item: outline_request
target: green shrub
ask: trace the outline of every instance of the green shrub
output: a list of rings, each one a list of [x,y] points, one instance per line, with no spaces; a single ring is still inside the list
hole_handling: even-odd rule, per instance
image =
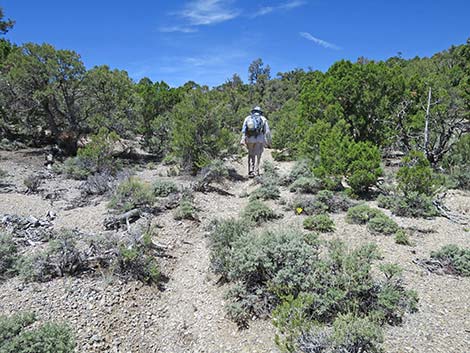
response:
[[[369,222],[372,218],[379,217],[386,217],[384,213],[378,209],[372,208],[364,204],[363,204],[348,208],[346,220],[350,223],[361,224],[365,224]]]
[[[153,185],[154,192],[155,196],[160,197],[166,197],[173,193],[174,193],[178,192],[178,188],[176,184],[172,181],[162,180],[156,180]]]
[[[357,317],[351,313],[343,315],[339,315],[333,324],[332,344],[335,352],[345,352],[358,353],[365,352],[376,353],[383,352],[380,346],[383,341],[383,334],[379,325],[366,317]]]
[[[279,180],[279,174],[277,170],[277,168],[273,163],[269,161],[265,161],[262,166],[263,172],[263,178],[270,178],[275,180]]]
[[[407,233],[402,229],[398,229],[395,233],[395,243],[402,245],[411,246],[412,244]]]
[[[401,191],[406,195],[412,193],[416,193],[431,196],[435,193],[439,185],[438,180],[434,175],[429,162],[421,151],[413,151],[403,159],[403,165],[399,170],[397,174],[398,188]]]
[[[359,195],[368,191],[370,187],[376,185],[379,176],[381,176],[383,172],[380,166],[381,156],[378,147],[366,142],[358,142],[349,144],[347,159],[348,159],[348,164],[346,174],[348,183],[354,193]]]
[[[307,289],[300,291],[297,295],[284,287],[281,297],[281,303],[273,312],[273,322],[277,329],[276,342],[283,352],[322,352],[352,352],[373,351],[379,348],[382,337],[381,325],[387,324],[399,324],[406,312],[415,312],[417,305],[416,293],[403,288],[400,277],[401,270],[397,265],[387,264],[380,267],[386,280],[375,279],[371,274],[372,262],[379,257],[376,246],[370,244],[349,251],[343,242],[333,241],[329,244],[329,250],[325,257],[318,257],[314,260],[311,270],[315,275],[303,279]],[[262,259],[262,253],[257,256]]]
[[[13,241],[11,236],[0,232],[0,280],[8,278],[16,273],[16,269],[15,265],[19,256],[17,247]]]
[[[312,167],[312,163],[307,160],[303,159],[296,162],[293,167],[289,174],[283,178],[282,183],[284,185],[289,185],[291,184],[300,178],[304,177],[306,178],[310,178],[314,176],[313,174]]]
[[[223,151],[231,152],[238,136],[233,133],[224,126],[223,114],[220,113],[220,104],[216,104],[214,100],[219,98],[215,96],[216,92],[212,93],[199,88],[195,88],[187,92],[183,99],[173,108],[171,119],[173,122],[173,127],[171,133],[171,146],[173,154],[180,159],[183,167],[194,173],[211,163],[212,160],[217,159],[222,155]]]
[[[222,221],[215,221],[211,224],[212,228],[209,234],[210,249],[211,251],[210,259],[212,270],[216,273],[220,274],[225,278],[227,278],[229,269],[228,263],[232,247],[234,241],[247,234],[249,227],[245,221],[233,219],[229,219]]]
[[[155,197],[152,188],[146,183],[135,177],[130,177],[119,184],[107,207],[109,207],[124,212],[137,208],[144,207],[151,207],[155,201]]]
[[[319,215],[307,217],[304,221],[303,224],[304,228],[310,230],[322,232],[333,232],[335,229],[334,221],[326,214],[319,214]]]
[[[423,194],[420,194],[416,192],[411,192],[406,195],[381,195],[377,198],[378,206],[384,208],[391,210],[394,215],[405,217],[420,217],[427,218],[439,215],[433,203],[431,198]]]
[[[97,173],[108,173],[113,174],[122,167],[113,156],[114,146],[119,137],[115,132],[110,132],[104,127],[99,130],[97,134],[90,136],[91,141],[84,147],[79,149],[76,157],[68,158],[61,167],[57,167],[59,172],[63,172],[69,177],[80,180],[84,180],[90,175]]]
[[[22,260],[20,267],[20,274],[27,280],[41,282],[46,282],[57,277],[62,277],[66,275],[75,275],[88,270],[84,253],[78,249],[75,235],[71,232],[65,231],[56,238],[49,241],[47,249]]]
[[[323,189],[325,187],[324,186],[321,180],[313,177],[301,177],[294,181],[290,187],[290,191],[292,192],[309,193],[313,194]]]
[[[7,172],[1,169],[0,170],[0,179],[1,179],[7,176],[8,175]]]
[[[242,213],[242,218],[249,222],[254,224],[259,225],[264,222],[275,219],[281,217],[277,214],[265,204],[258,200],[250,200],[248,204],[245,208]]]
[[[437,251],[431,253],[431,258],[439,261],[441,264],[445,272],[462,276],[470,276],[470,249],[459,248],[457,245],[451,244],[443,247]]]
[[[124,277],[138,280],[148,284],[158,283],[161,277],[161,273],[153,251],[151,239],[149,234],[145,234],[141,239],[137,240],[133,239],[132,241],[119,244],[116,264],[112,266],[114,273]]]
[[[387,209],[391,210],[394,208],[396,200],[396,196],[388,195],[379,195],[377,198],[377,203],[378,207]]]
[[[69,328],[64,325],[53,323],[46,323],[37,328],[31,329],[30,327],[37,319],[31,314],[18,314],[11,317],[0,316],[0,352],[5,353],[27,353],[31,352],[38,353],[48,353],[52,352],[63,353],[73,352],[75,348],[75,344],[73,336]]]
[[[300,197],[295,199],[293,203],[294,208],[298,214],[302,213],[307,215],[318,214],[329,212],[335,213],[348,210],[352,206],[352,202],[346,197],[340,193],[335,193],[331,191],[327,190],[322,190],[317,193],[314,197]],[[300,212],[297,210],[301,210]]]
[[[371,232],[377,234],[392,235],[398,231],[399,227],[395,221],[385,215],[379,215],[381,216],[376,216],[370,219],[367,224],[367,229]]]
[[[467,167],[461,166],[463,167],[454,168],[452,176],[453,178],[456,182],[456,187],[459,189],[466,190],[470,190],[470,169],[467,165]]]
[[[184,220],[182,219],[191,220],[197,220],[196,213],[197,210],[194,206],[193,196],[189,194],[184,194],[181,200],[179,205],[174,214],[174,219],[177,220]]]
[[[275,200],[280,198],[280,192],[279,188],[276,184],[272,183],[263,183],[260,187],[250,194],[250,199]]]

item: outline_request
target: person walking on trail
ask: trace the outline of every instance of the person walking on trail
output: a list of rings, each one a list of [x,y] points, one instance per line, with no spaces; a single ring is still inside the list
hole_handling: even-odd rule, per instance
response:
[[[255,106],[252,110],[250,115],[245,118],[242,129],[242,138],[239,144],[245,145],[248,150],[248,176],[252,179],[255,175],[259,175],[260,160],[264,149],[264,147],[270,147],[271,143],[271,135],[267,119],[263,115],[262,109],[258,106]]]

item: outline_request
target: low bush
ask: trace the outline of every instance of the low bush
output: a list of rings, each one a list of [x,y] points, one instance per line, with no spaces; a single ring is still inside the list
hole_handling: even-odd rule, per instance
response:
[[[372,208],[364,204],[361,204],[348,209],[346,218],[347,222],[357,224],[365,224],[369,222],[372,218],[379,217],[387,217],[384,213],[378,209]]]
[[[397,173],[398,189],[406,195],[413,193],[422,194],[428,196],[432,196],[436,191],[439,186],[439,179],[435,177],[429,162],[422,152],[417,151],[413,151],[403,159],[403,165]]]
[[[288,175],[282,178],[282,182],[281,180],[282,185],[289,185],[293,183],[297,180],[303,177],[307,178],[311,178],[313,177],[312,164],[307,160],[298,160],[294,165],[292,169]]]
[[[115,264],[112,265],[113,273],[125,278],[128,279],[138,280],[144,283],[149,284],[158,283],[161,277],[160,269],[155,257],[150,235],[146,233],[142,238],[138,239],[133,238],[122,242],[118,245],[118,250]]]
[[[280,190],[278,186],[274,183],[263,183],[260,187],[250,194],[250,199],[255,200],[255,199],[270,200],[276,200],[280,198]]]
[[[350,144],[347,155],[348,163],[347,169],[346,171],[347,181],[353,192],[358,195],[364,194],[369,191],[370,187],[376,185],[378,179],[382,174],[383,172],[380,166],[381,159],[380,152],[377,146],[375,146],[367,142],[357,142]]]
[[[24,279],[31,281],[46,282],[57,277],[62,277],[66,275],[76,275],[88,269],[84,253],[78,249],[77,242],[73,233],[65,231],[55,239],[49,241],[47,249],[31,256],[23,259],[20,265],[20,273]]]
[[[150,235],[146,233],[142,236],[119,237],[93,237],[85,239],[79,239],[77,235],[69,231],[65,231],[55,239],[51,240],[45,250],[23,259],[20,265],[20,273],[25,280],[41,282],[46,282],[58,277],[69,276],[76,276],[86,273],[92,274],[98,271],[108,271],[112,274],[127,280],[138,280],[148,284],[157,283],[160,277],[160,273]]]
[[[36,175],[30,175],[23,180],[23,182],[26,188],[28,193],[34,193],[38,192],[38,190],[42,182],[42,180],[40,176]]]
[[[75,347],[75,342],[72,334],[69,328],[65,325],[53,323],[46,323],[33,329],[31,327],[36,321],[34,314],[26,314],[22,313],[10,317],[4,316],[0,316],[0,352],[5,353],[48,353],[52,352],[59,353],[70,353],[74,351]]]
[[[304,228],[309,230],[321,232],[333,232],[335,231],[335,227],[334,222],[327,214],[321,214],[314,216],[310,216],[306,218],[305,219],[303,223]]]
[[[17,247],[13,241],[11,236],[0,232],[0,280],[2,280],[10,277],[16,273],[16,267],[15,265],[19,256]]]
[[[344,315],[340,315],[333,323],[333,332],[331,338],[331,342],[335,352],[353,352],[358,353],[362,352],[377,353],[383,352],[380,345],[383,341],[383,334],[379,325],[367,317],[356,317],[352,312]]]
[[[155,196],[160,197],[166,197],[173,193],[174,193],[178,192],[178,188],[176,184],[172,181],[162,180],[156,180],[153,185],[153,188]]]
[[[1,169],[0,170],[0,179],[1,179],[7,176],[8,175],[7,172]]]
[[[316,258],[311,269],[317,273],[315,278],[303,278],[308,289],[296,295],[283,293],[280,305],[272,312],[273,322],[277,329],[276,342],[282,352],[343,352],[380,351],[382,336],[381,326],[385,324],[399,324],[406,313],[416,311],[417,298],[415,292],[409,291],[402,287],[400,276],[400,267],[390,264],[379,267],[384,275],[384,280],[374,279],[371,274],[372,263],[378,256],[376,247],[372,245],[363,246],[351,251],[347,250],[343,242],[334,241],[329,243],[329,251],[326,257]]]
[[[335,193],[331,191],[327,190],[322,190],[313,197],[300,197],[296,198],[293,202],[293,206],[298,214],[304,214],[308,215],[319,214],[329,212],[336,213],[347,210],[354,204],[347,197],[340,193]]]
[[[116,180],[113,176],[106,172],[101,172],[103,173],[98,173],[88,176],[86,180],[82,183],[80,187],[82,195],[86,196],[90,196],[103,195],[111,191],[115,186]]]
[[[411,192],[406,195],[399,195],[381,196],[377,199],[379,207],[390,209],[394,215],[405,217],[414,217],[429,218],[439,215],[432,201],[431,197],[415,192]]]
[[[412,244],[407,233],[402,229],[398,229],[395,233],[395,243],[402,245],[411,246]]]
[[[211,267],[214,272],[221,275],[225,278],[227,277],[229,268],[228,263],[232,247],[232,243],[248,233],[249,228],[247,223],[243,220],[229,219],[222,221],[214,221],[211,225],[211,230],[209,234],[209,238],[211,253],[210,257]]]
[[[470,190],[470,169],[467,165],[467,167],[460,167],[453,171],[452,177],[456,182],[456,187],[459,189],[466,190]]]
[[[65,173],[69,177],[80,180],[86,179],[89,175],[106,172],[107,173],[113,174],[122,167],[113,156],[114,146],[119,137],[115,132],[110,132],[105,128],[101,128],[96,135],[90,136],[91,141],[84,147],[79,149],[76,157],[68,158],[62,166],[55,167],[56,171]]]
[[[370,219],[367,224],[367,228],[371,233],[378,234],[391,235],[396,233],[399,229],[399,227],[395,221],[385,215],[379,215],[381,216],[376,216]]]
[[[152,188],[146,183],[135,177],[130,177],[120,183],[117,188],[108,205],[108,207],[124,212],[137,208],[146,207],[151,207],[155,201],[155,197]]]
[[[470,249],[461,248],[454,244],[450,244],[443,247],[437,251],[431,253],[431,258],[439,261],[442,267],[446,273],[455,274],[462,276],[470,276]]]
[[[254,224],[259,225],[264,222],[275,219],[281,217],[277,214],[270,208],[259,200],[250,200],[248,204],[245,208],[242,213],[242,218],[247,221]]]
[[[308,193],[312,194],[316,193],[324,188],[324,186],[321,180],[314,177],[301,177],[294,181],[290,187],[290,191],[293,192]]]
[[[188,192],[184,191],[181,199],[177,209],[175,211],[173,216],[175,220],[184,220],[182,219],[191,220],[197,220],[196,214],[197,210],[194,205],[194,200],[193,195]]]

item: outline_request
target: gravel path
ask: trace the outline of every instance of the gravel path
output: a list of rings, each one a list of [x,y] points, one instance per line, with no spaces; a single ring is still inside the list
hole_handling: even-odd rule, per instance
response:
[[[22,310],[32,310],[43,320],[67,321],[77,336],[77,352],[210,352],[278,352],[273,342],[274,330],[269,321],[254,320],[247,330],[238,330],[235,324],[225,317],[224,297],[227,287],[217,283],[218,278],[210,272],[206,228],[213,219],[237,217],[249,199],[240,197],[256,187],[250,180],[228,182],[220,187],[235,195],[234,197],[197,193],[195,197],[200,222],[174,220],[170,211],[157,216],[151,221],[157,230],[156,241],[168,247],[166,256],[160,259],[163,273],[169,278],[161,290],[155,286],[145,286],[137,282],[124,283],[106,276],[57,279],[47,283],[26,284],[16,278],[0,284],[0,314],[10,314]],[[413,230],[410,237],[416,246],[411,247],[396,245],[392,237],[370,235],[365,226],[347,224],[343,213],[332,215],[337,229],[333,234],[321,235],[326,239],[339,238],[354,246],[369,242],[376,242],[381,250],[384,262],[394,262],[403,267],[405,287],[417,290],[420,299],[418,312],[407,316],[402,325],[385,329],[385,351],[395,353],[414,352],[470,353],[470,278],[430,274],[412,261],[429,257],[429,252],[451,242],[464,247],[470,246],[469,226],[461,226],[440,217],[429,220],[392,217],[399,225]],[[91,233],[104,233],[102,222],[107,213],[106,200],[99,200],[89,206],[67,210],[67,204],[77,196],[80,183],[53,176],[44,179],[42,195],[26,195],[22,181],[27,175],[38,172],[45,173],[40,154],[32,152],[0,152],[0,168],[10,173],[3,182],[10,185],[0,195],[0,214],[8,213],[28,216],[43,217],[51,210],[58,214],[53,224],[57,228],[75,228]],[[470,192],[450,191],[445,202],[451,209],[470,216]],[[284,218],[268,224],[266,228],[301,227],[303,219],[275,202],[269,204],[284,214]],[[165,171],[159,166],[155,169],[144,169],[136,174],[149,183]],[[43,198],[46,192],[53,190],[63,190],[60,200],[54,201]],[[245,160],[230,163],[240,174],[245,175]],[[281,174],[287,173],[293,163],[276,163]],[[171,178],[180,185],[188,185],[191,180],[186,177]],[[293,195],[284,189],[281,196],[288,201]],[[272,161],[268,151],[264,159]]]

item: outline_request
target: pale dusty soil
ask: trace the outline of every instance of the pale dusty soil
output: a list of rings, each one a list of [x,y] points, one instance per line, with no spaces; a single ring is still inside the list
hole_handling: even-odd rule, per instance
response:
[[[34,311],[43,320],[66,321],[77,336],[77,352],[235,352],[277,352],[273,339],[275,331],[269,321],[254,320],[247,330],[238,330],[235,324],[225,317],[224,294],[229,286],[216,284],[218,279],[209,269],[209,252],[206,235],[208,225],[213,219],[237,217],[249,199],[240,196],[257,188],[252,181],[246,179],[238,182],[226,182],[220,187],[236,196],[230,197],[211,194],[196,193],[199,222],[174,220],[171,211],[155,216],[151,222],[158,227],[155,241],[168,247],[166,255],[160,259],[163,273],[169,278],[162,289],[152,286],[145,286],[137,282],[123,283],[104,274],[100,276],[58,279],[47,283],[24,284],[18,277],[0,284],[0,314],[9,314],[22,310]],[[429,252],[449,243],[470,247],[470,226],[457,225],[442,217],[427,220],[393,217],[402,227],[433,231],[428,233],[412,232],[411,237],[416,246],[410,247],[396,245],[392,237],[370,235],[365,226],[346,224],[345,213],[332,215],[337,229],[333,234],[321,235],[326,239],[339,238],[354,246],[368,242],[378,243],[383,256],[382,262],[395,262],[403,267],[405,287],[417,290],[420,299],[418,312],[406,316],[402,325],[385,329],[385,351],[394,353],[409,352],[470,352],[470,278],[431,274],[412,261],[429,257]],[[9,184],[0,195],[0,214],[17,214],[27,216],[44,217],[49,210],[57,213],[54,228],[76,228],[86,233],[104,233],[103,220],[109,213],[105,198],[98,199],[89,206],[66,210],[71,201],[78,196],[80,182],[67,180],[46,171],[42,164],[42,155],[24,151],[14,152],[0,152],[0,168],[10,173],[2,183]],[[301,227],[303,219],[276,202],[268,203],[285,217],[267,225],[263,228]],[[450,191],[445,202],[451,209],[470,216],[470,193]],[[42,172],[46,177],[40,195],[26,195],[22,181],[28,174]],[[137,171],[136,175],[149,182],[165,174],[165,166]],[[242,175],[246,173],[244,160],[240,162],[227,162]],[[52,201],[43,198],[53,190],[60,190],[60,200]],[[293,163],[276,163],[281,174],[287,174]],[[190,177],[171,177],[178,184],[186,186],[192,182]],[[293,195],[284,189],[281,196],[288,201]],[[272,160],[268,150],[263,158]]]

